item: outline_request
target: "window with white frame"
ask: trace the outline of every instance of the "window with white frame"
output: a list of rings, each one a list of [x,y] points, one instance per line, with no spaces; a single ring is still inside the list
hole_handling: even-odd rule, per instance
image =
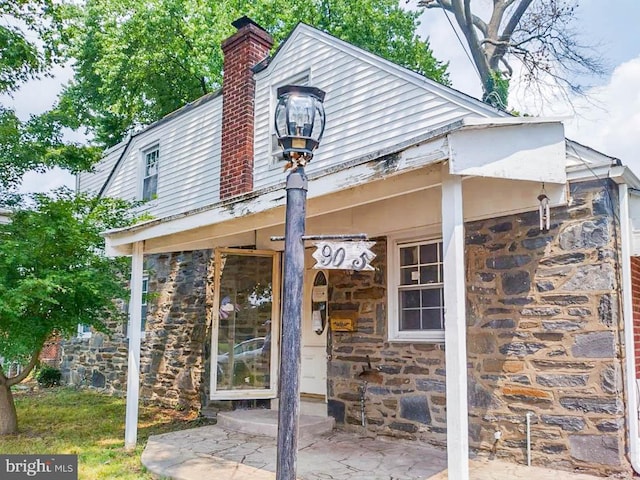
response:
[[[142,190],[141,199],[144,201],[154,200],[157,196],[158,172],[159,162],[159,147],[157,145],[143,152],[143,169]]]
[[[146,272],[143,277],[142,284],[141,314],[141,331],[143,334],[144,339],[144,333],[146,329],[147,309],[148,305],[149,283],[149,277]],[[125,326],[124,325],[125,330],[124,333],[125,337],[129,338],[129,333],[131,321],[130,315]],[[128,311],[129,310],[129,306],[128,302],[125,306],[125,310]]]
[[[147,310],[147,301],[149,289],[149,277],[145,275],[143,278],[142,285],[141,322],[141,331],[144,332],[146,328]]]
[[[90,338],[91,336],[91,329],[90,325],[82,324],[78,324],[77,333],[77,337],[80,338]]]
[[[438,240],[399,242],[392,242],[389,274],[390,278],[389,304],[390,340],[407,341],[444,341],[443,261],[442,242]]]

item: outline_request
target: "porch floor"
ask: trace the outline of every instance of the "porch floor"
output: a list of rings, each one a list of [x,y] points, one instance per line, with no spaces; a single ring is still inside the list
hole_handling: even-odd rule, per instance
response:
[[[275,480],[276,438],[227,430],[215,425],[154,436],[150,437],[141,459],[144,466],[152,473],[161,478],[180,480],[200,480],[213,477],[217,480]],[[382,440],[359,436],[353,433],[336,431],[319,436],[299,438],[299,448],[297,466],[298,480],[447,480],[446,465],[446,451],[414,442],[395,440]],[[560,478],[571,480],[596,480],[600,477],[535,467],[527,467],[499,461],[471,460],[470,479],[475,480],[516,480],[520,479],[553,480]]]

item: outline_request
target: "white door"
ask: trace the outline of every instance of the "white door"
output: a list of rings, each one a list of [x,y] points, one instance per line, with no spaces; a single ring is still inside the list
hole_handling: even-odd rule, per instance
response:
[[[327,305],[328,275],[326,271],[307,269],[305,273],[301,345],[301,369],[300,388],[301,394],[325,399],[327,392],[327,335],[328,327]]]

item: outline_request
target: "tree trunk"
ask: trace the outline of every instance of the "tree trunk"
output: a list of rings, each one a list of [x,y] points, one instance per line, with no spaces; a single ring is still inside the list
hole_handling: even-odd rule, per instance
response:
[[[0,435],[12,434],[17,432],[17,414],[10,386],[7,384],[6,379],[0,379]]]
[[[17,376],[8,378],[2,369],[2,365],[0,365],[0,435],[4,435],[17,433],[17,413],[11,390],[12,386],[17,384],[24,380],[34,368],[38,361],[42,346],[40,346],[33,354],[29,363]]]

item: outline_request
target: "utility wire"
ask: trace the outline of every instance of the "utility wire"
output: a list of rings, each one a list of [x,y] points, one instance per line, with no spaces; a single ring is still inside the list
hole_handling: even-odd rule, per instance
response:
[[[477,67],[470,54],[465,46],[452,22],[444,8],[440,8],[451,27],[462,48],[470,62],[479,79],[482,81],[479,71]]]

